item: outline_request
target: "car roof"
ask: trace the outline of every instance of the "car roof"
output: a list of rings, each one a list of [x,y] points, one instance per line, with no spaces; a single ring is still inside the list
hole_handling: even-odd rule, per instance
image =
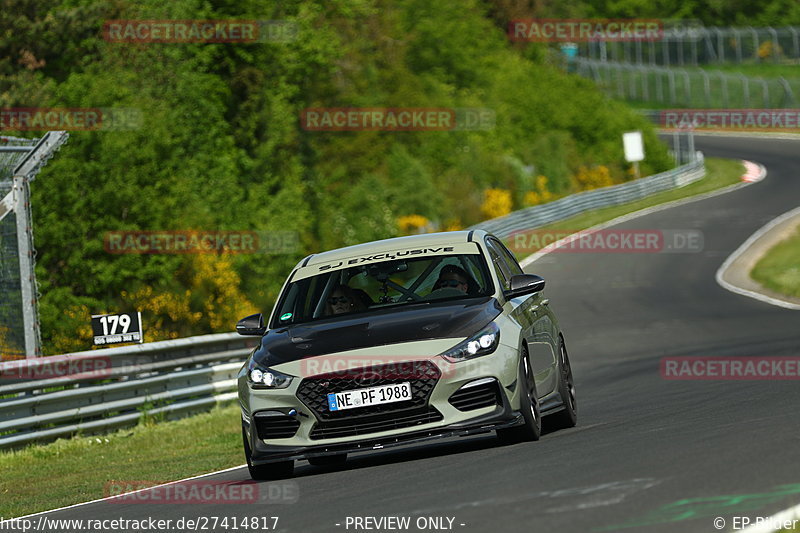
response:
[[[311,255],[305,258],[298,266],[309,266],[317,264],[334,262],[355,256],[418,247],[442,246],[443,245],[482,241],[487,232],[483,230],[465,230],[422,234],[380,240],[346,247]]]

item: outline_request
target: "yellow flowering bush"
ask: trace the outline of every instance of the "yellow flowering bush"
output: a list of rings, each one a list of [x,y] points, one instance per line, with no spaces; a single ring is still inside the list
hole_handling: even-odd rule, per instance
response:
[[[397,220],[398,227],[401,233],[407,234],[420,233],[424,232],[430,223],[429,219],[422,215],[412,214],[399,217]]]
[[[481,212],[486,218],[490,219],[504,216],[510,213],[512,209],[512,198],[510,190],[495,188],[491,188],[484,191],[484,200],[481,206]]]
[[[575,177],[575,180],[580,190],[587,190],[605,187],[613,184],[609,169],[603,165],[599,165],[590,168],[583,166],[580,167]]]
[[[549,191],[548,184],[548,178],[543,175],[538,175],[535,181],[534,190],[528,191],[525,195],[525,204],[530,206],[548,202],[553,199],[553,194]]]
[[[444,227],[444,231],[458,231],[463,229],[463,225],[458,217],[457,218],[449,219],[445,222]]]
[[[62,318],[63,322],[72,326],[60,329],[54,333],[50,342],[45,351],[49,354],[60,354],[88,350],[93,344],[93,334],[91,326],[91,315],[93,314],[86,305],[72,305],[64,308]]]
[[[771,41],[765,41],[761,43],[758,49],[757,54],[760,59],[764,59],[768,58],[772,56],[780,56],[782,53],[782,48]]]
[[[146,341],[172,339],[195,334],[232,331],[237,320],[249,314],[257,312],[256,308],[239,290],[240,278],[233,268],[231,256],[206,254],[191,255],[187,271],[178,275],[188,276],[190,289],[180,292],[156,291],[152,286],[145,286],[131,293],[123,291],[122,296],[130,308],[141,311]]]

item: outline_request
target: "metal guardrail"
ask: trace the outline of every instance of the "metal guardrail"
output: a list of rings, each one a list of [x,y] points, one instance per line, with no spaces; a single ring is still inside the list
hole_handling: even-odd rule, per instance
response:
[[[110,348],[57,356],[0,363],[0,397],[0,430],[0,449],[82,433],[94,433],[137,424],[143,416],[161,416],[182,415],[206,409],[219,402],[236,399],[236,376],[244,360],[258,340],[231,333],[200,336],[124,347]],[[90,372],[65,374],[67,369],[92,368]]]
[[[659,192],[684,186],[702,178],[705,174],[704,161],[701,154],[697,160],[669,171],[622,184],[577,193],[555,201],[516,211],[508,215],[477,224],[469,229],[482,229],[490,232],[503,239],[511,236],[514,232],[533,229],[575,216],[585,211],[622,204],[634,201]]]

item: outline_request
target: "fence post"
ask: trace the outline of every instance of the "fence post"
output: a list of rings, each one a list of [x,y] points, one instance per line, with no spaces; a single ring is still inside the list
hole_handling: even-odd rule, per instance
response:
[[[800,37],[795,27],[791,26],[788,28],[792,35],[792,39],[794,51],[794,59],[800,58]]]
[[[754,50],[754,59],[756,63],[760,62],[759,51],[759,39],[757,31],[753,27],[748,27],[748,29],[752,34],[753,38]]]
[[[735,44],[736,48],[735,48],[738,64],[743,62],[742,54],[741,37],[739,31],[735,28],[731,28],[731,30],[735,36]]]
[[[766,109],[770,108],[769,88],[767,82],[762,78],[760,78],[756,81],[760,81],[762,85],[763,108]]]
[[[617,94],[621,99],[625,99],[625,93],[624,82],[622,73],[622,69],[617,63],[615,66],[617,77]]]
[[[723,73],[718,71],[717,74],[720,81],[721,88],[722,92],[723,104],[724,107],[730,107],[729,99],[728,86],[728,76]]]
[[[703,68],[700,71],[703,77],[704,95],[705,104],[708,108],[712,107],[711,102],[711,98],[710,79],[708,74]]]
[[[749,109],[750,105],[750,101],[749,80],[747,77],[742,74],[738,74],[738,76],[742,82],[744,102],[744,107]]]
[[[684,89],[685,97],[687,106],[691,106],[691,81],[690,77],[688,73],[685,69],[680,69],[683,74],[685,86]]]
[[[773,60],[776,64],[779,60],[779,56],[778,52],[779,48],[779,42],[777,32],[773,27],[767,27],[767,31],[769,31],[772,36],[772,44],[773,42],[772,50],[772,54]]]
[[[676,88],[675,75],[674,71],[670,69],[666,72],[668,72],[669,85],[670,97],[670,104],[675,104],[677,99],[676,94]]]
[[[717,44],[718,48],[717,53],[717,63],[724,63],[724,59],[725,55],[724,48],[723,33],[721,29],[717,28],[712,28],[717,35]]]
[[[634,100],[637,99],[636,82],[636,73],[638,69],[632,65],[628,65],[624,68],[629,77],[629,92],[630,90],[629,98]]]
[[[778,82],[780,83],[784,90],[784,98],[781,107],[785,108],[794,107],[794,101],[793,92],[788,82],[783,76],[778,78]]]

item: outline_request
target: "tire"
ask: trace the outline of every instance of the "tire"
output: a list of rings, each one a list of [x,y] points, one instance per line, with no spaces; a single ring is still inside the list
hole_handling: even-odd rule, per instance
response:
[[[252,479],[257,481],[264,480],[273,480],[291,477],[294,469],[294,462],[293,460],[270,463],[262,465],[253,465],[251,458],[251,449],[245,432],[243,427],[242,431],[244,448],[249,473]]]
[[[547,417],[547,421],[548,429],[564,429],[574,427],[577,422],[577,403],[575,387],[570,362],[563,337],[561,337],[559,345],[560,359],[559,365],[560,369],[559,383],[558,387],[563,405],[565,409]]]
[[[345,464],[347,459],[347,453],[327,456],[308,457],[308,461],[311,465],[316,466],[324,467],[339,466]]]
[[[520,358],[518,383],[520,387],[520,411],[524,420],[523,425],[497,430],[497,436],[503,444],[510,444],[527,441],[538,441],[541,434],[541,419],[538,400],[533,372],[529,360],[527,347],[523,347]]]

